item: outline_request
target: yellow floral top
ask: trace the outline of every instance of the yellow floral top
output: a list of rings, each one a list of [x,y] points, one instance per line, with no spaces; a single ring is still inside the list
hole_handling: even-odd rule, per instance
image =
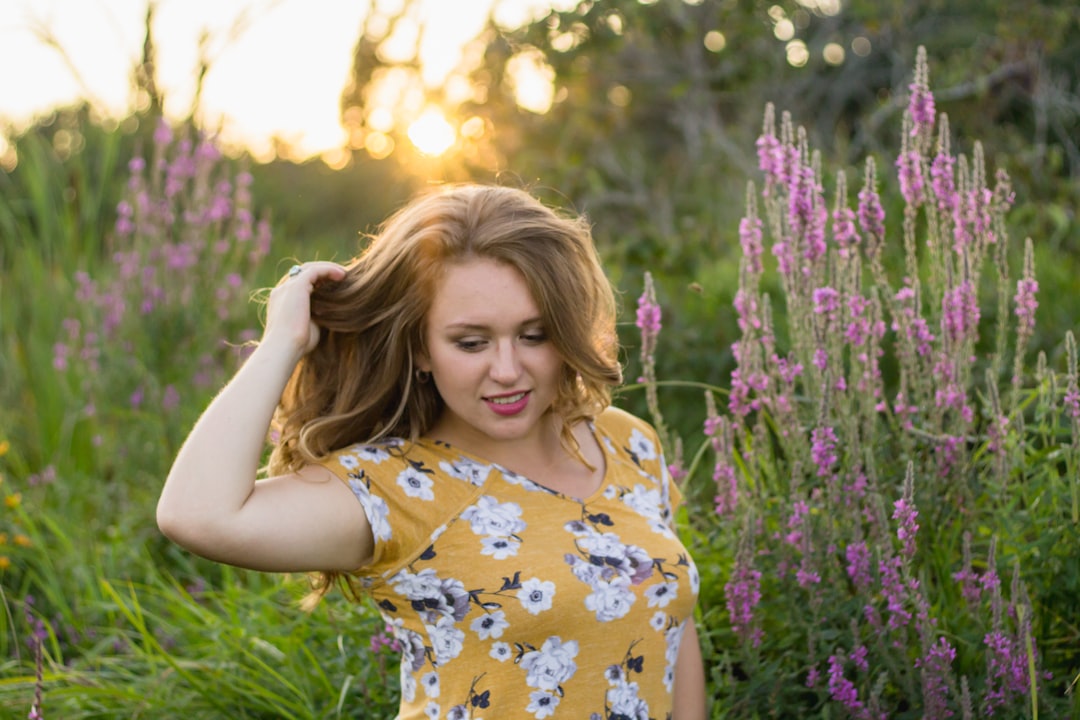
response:
[[[627,718],[663,720],[671,715],[674,668],[682,632],[696,602],[700,578],[691,557],[672,529],[672,511],[682,497],[669,476],[653,428],[626,412],[611,408],[590,426],[606,455],[606,473],[595,494],[581,500],[555,492],[527,478],[441,443],[423,439],[412,445],[398,439],[349,447],[330,456],[325,465],[347,482],[369,519],[376,543],[373,563],[355,574],[374,599],[402,647],[400,719],[445,718],[450,720],[563,717],[589,719]]]

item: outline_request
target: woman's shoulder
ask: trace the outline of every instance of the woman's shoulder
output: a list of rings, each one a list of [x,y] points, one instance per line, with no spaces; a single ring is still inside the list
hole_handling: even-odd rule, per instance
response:
[[[653,426],[645,420],[621,408],[610,406],[595,418],[595,426],[600,432],[616,441],[636,444],[646,441],[655,445],[658,441],[657,434]]]
[[[359,471],[366,471],[387,464],[391,467],[407,462],[406,458],[417,450],[406,441],[400,438],[387,438],[376,441],[356,443],[334,450],[320,461],[322,465],[339,475],[345,475]]]

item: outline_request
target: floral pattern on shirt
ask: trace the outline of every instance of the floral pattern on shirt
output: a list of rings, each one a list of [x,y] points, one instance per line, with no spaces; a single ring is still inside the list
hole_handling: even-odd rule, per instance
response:
[[[683,628],[696,600],[699,582],[696,568],[672,528],[673,507],[682,496],[669,478],[654,432],[647,424],[621,411],[608,410],[590,426],[604,454],[606,468],[601,486],[587,498],[577,499],[555,491],[534,480],[440,442],[394,440],[350,447],[335,454],[326,464],[350,486],[371,526],[377,549],[371,566],[358,573],[401,646],[401,720],[436,718],[467,720],[498,717],[666,718],[670,713],[676,660]]]

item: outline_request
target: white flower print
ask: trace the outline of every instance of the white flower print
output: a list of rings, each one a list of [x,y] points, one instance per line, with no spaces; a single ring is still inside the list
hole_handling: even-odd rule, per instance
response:
[[[441,711],[440,706],[431,700],[425,707],[424,712],[427,717],[432,720],[436,720],[440,717]]]
[[[473,532],[478,535],[505,537],[515,535],[525,529],[526,523],[521,519],[522,507],[516,503],[510,502],[500,503],[494,496],[480,496],[476,503],[462,512],[461,517],[470,522]]]
[[[366,446],[363,445],[352,448],[360,460],[376,464],[380,464],[389,458],[390,454],[385,450],[376,446]],[[392,447],[392,444],[388,444],[387,447]]]
[[[654,607],[665,608],[671,601],[677,597],[678,587],[677,582],[665,582],[661,583],[656,583],[645,591],[645,595],[648,599],[648,607]]]
[[[617,535],[613,533],[597,533],[593,532],[583,537],[579,544],[582,550],[591,555],[603,558],[611,558],[623,556],[625,547]]]
[[[596,613],[597,621],[606,622],[624,617],[629,611],[636,598],[633,592],[629,590],[630,580],[624,576],[620,576],[607,583],[602,582],[592,585],[593,592],[585,598],[586,608]]]
[[[495,642],[492,646],[489,656],[501,662],[504,662],[512,656],[512,651],[510,645],[505,642]]]
[[[505,619],[505,612],[501,610],[497,610],[477,617],[470,625],[470,629],[477,633],[477,634],[482,641],[490,638],[497,639],[501,637],[505,628],[509,626],[509,622]]]
[[[401,647],[402,659],[403,685],[406,672],[410,673],[418,670],[425,664],[425,648],[422,636],[417,632],[401,627],[395,626],[394,635]],[[406,676],[412,678],[411,673]],[[415,692],[415,679],[413,688]]]
[[[629,578],[631,583],[636,585],[651,577],[653,570],[652,558],[645,550],[637,546],[624,544],[618,536],[613,533],[600,533],[588,526],[574,521],[565,527],[579,537],[578,546],[583,553],[588,556],[591,563],[603,567],[606,572],[604,576],[606,580],[612,571]],[[585,529],[579,531],[577,525]]]
[[[415,574],[403,569],[389,580],[395,591],[406,597],[417,612],[422,612],[431,623],[438,616],[450,616],[456,621],[462,620],[469,611],[469,595],[461,581],[453,578],[439,578],[433,568],[427,568]]]
[[[551,494],[553,491],[538,484],[521,475],[500,467],[499,469],[505,481],[511,485],[519,486],[528,491],[535,492],[546,492]]]
[[[468,458],[460,457],[453,463],[445,461],[440,462],[439,467],[448,475],[457,479],[466,481],[478,487],[483,485],[492,469],[490,465],[480,463]]]
[[[420,683],[427,698],[437,698],[440,693],[440,682],[438,672],[432,671],[423,675],[420,681]]]
[[[577,668],[574,658],[578,655],[578,643],[574,640],[564,643],[559,636],[550,636],[539,649],[528,652],[521,659],[521,667],[527,672],[526,683],[529,687],[555,692],[561,685],[573,676]]]
[[[434,494],[432,490],[433,482],[427,473],[422,472],[411,466],[400,472],[397,478],[397,483],[409,497],[416,498],[427,501],[434,501]]]
[[[338,459],[341,466],[348,471],[355,471],[359,466],[359,461],[357,457],[351,455],[341,454]]]
[[[446,720],[468,720],[468,711],[465,705],[461,704],[453,706],[448,712]]]
[[[465,637],[465,633],[457,627],[452,617],[443,616],[433,625],[425,624],[434,651],[436,664],[443,665],[457,657],[462,651]]]
[[[385,501],[380,497],[371,493],[364,480],[360,478],[350,477],[349,484],[351,490],[360,503],[369,521],[375,541],[386,541],[391,539],[392,535],[391,527],[388,521],[389,509]]]
[[[591,586],[604,581],[605,569],[610,576],[610,568],[606,569],[605,568],[600,565],[593,564],[576,555],[567,553],[564,557],[565,561],[569,564],[575,577],[586,584]]]
[[[410,673],[408,673],[404,663],[402,664],[400,681],[402,696],[406,702],[414,702],[417,688],[417,682],[414,676]]]
[[[692,562],[691,562],[688,569],[688,575],[692,594],[696,596],[699,592],[700,584],[700,577],[696,565]]]
[[[559,697],[549,692],[538,690],[530,693],[530,702],[525,711],[532,713],[537,718],[541,720],[550,716],[553,714],[560,701]]]
[[[665,686],[669,693],[672,691],[674,679],[674,672],[677,660],[683,632],[686,626],[685,620],[683,623],[673,626],[666,632],[665,637],[666,646],[665,651],[665,663],[666,669],[664,677]]]
[[[623,494],[622,499],[623,503],[647,519],[660,519],[662,503],[661,494],[658,488],[649,488],[638,482],[633,489]]]
[[[517,597],[525,609],[532,615],[536,615],[551,608],[556,585],[550,581],[542,581],[535,576],[523,583],[517,593]]]
[[[642,699],[638,697],[639,688],[638,683],[618,679],[607,692],[607,699],[609,716],[631,718],[635,720],[648,720],[649,716],[647,703]]]
[[[674,539],[675,537],[667,521],[666,521],[658,517],[649,521],[649,526],[652,531],[668,539]]]
[[[481,555],[490,556],[497,560],[502,560],[516,555],[521,544],[514,539],[499,537],[488,537],[481,539],[482,548]]]
[[[652,440],[640,431],[640,429],[635,428],[632,432],[629,441],[629,448],[639,460],[653,460],[658,457],[655,445]]]
[[[613,485],[609,485],[603,492],[603,497],[609,500],[615,498],[618,494],[621,489],[617,486]]]
[[[650,621],[650,626],[657,631],[663,631],[667,623],[667,614],[659,610],[655,612]]]

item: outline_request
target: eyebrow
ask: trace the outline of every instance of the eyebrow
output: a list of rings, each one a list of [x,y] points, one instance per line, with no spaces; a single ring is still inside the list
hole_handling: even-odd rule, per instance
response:
[[[453,323],[444,326],[446,330],[486,331],[491,329],[490,325],[465,321]],[[539,317],[536,317],[527,319],[520,324],[519,327],[525,327],[536,324],[542,324],[543,320]]]

